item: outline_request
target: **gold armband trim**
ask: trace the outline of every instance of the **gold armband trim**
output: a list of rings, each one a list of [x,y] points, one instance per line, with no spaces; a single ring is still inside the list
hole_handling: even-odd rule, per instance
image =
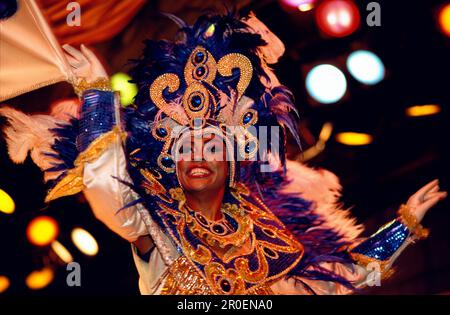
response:
[[[375,263],[379,265],[381,274],[381,278],[382,280],[386,279],[390,277],[395,273],[395,269],[389,266],[389,260],[383,261],[357,253],[350,253],[350,254],[352,258],[359,266],[366,267],[371,263]]]
[[[49,202],[53,200],[64,196],[73,195],[83,190],[85,187],[83,183],[83,178],[84,164],[96,160],[119,136],[123,142],[127,134],[121,131],[119,127],[115,126],[112,130],[98,137],[89,145],[87,149],[79,154],[74,163],[74,168],[70,169],[64,177],[50,190],[45,199],[45,202]]]
[[[401,221],[409,230],[415,239],[423,239],[429,236],[429,230],[425,228],[420,224],[415,216],[411,213],[411,210],[408,205],[402,204],[398,212]]]
[[[99,78],[92,82],[86,82],[88,81],[84,78],[79,78],[73,85],[75,93],[81,98],[82,95],[84,91],[91,89],[99,90],[104,91],[112,91],[111,85],[109,80],[110,79],[106,78],[101,77],[103,78]]]

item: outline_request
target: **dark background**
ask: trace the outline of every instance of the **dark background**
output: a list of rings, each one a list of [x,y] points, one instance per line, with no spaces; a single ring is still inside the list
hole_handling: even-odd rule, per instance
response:
[[[244,12],[252,11],[286,44],[286,54],[274,68],[280,80],[294,92],[301,119],[301,133],[305,150],[314,144],[324,122],[332,122],[335,128],[333,133],[350,130],[370,133],[375,137],[372,144],[360,147],[342,145],[331,138],[323,152],[308,162],[309,165],[327,168],[339,176],[343,186],[343,201],[367,228],[366,236],[376,231],[378,227],[395,217],[396,210],[412,193],[432,179],[440,178],[442,189],[448,190],[450,177],[449,156],[447,152],[449,129],[449,51],[450,39],[438,31],[437,22],[437,11],[446,1],[429,0],[407,1],[379,1],[382,9],[382,27],[368,27],[365,23],[367,1],[358,1],[362,19],[361,27],[354,34],[341,39],[323,38],[314,21],[314,12],[284,11],[278,1],[241,1],[231,2]],[[29,159],[22,165],[14,165],[7,157],[5,141],[0,136],[0,188],[8,192],[16,202],[16,212],[12,215],[0,214],[0,274],[10,277],[11,286],[3,295],[32,294],[117,294],[138,295],[137,276],[128,244],[95,220],[82,196],[74,196],[55,201],[48,205],[43,202],[46,193],[41,172]],[[440,294],[450,292],[450,208],[448,199],[434,208],[424,219],[424,225],[432,230],[429,238],[407,249],[397,261],[396,275],[378,288],[369,289],[368,294]],[[222,1],[149,1],[125,29],[113,39],[93,47],[106,63],[110,74],[128,71],[127,60],[140,55],[143,38],[173,38],[177,27],[171,22],[157,14],[161,11],[173,13],[191,23],[207,8],[223,9]],[[68,248],[82,269],[82,286],[77,288],[68,287],[65,280],[67,273],[64,264],[50,254],[51,249],[32,246],[26,239],[25,228],[32,218],[43,214],[53,216],[61,226],[58,240]],[[343,100],[335,104],[319,106],[309,98],[304,86],[305,75],[312,66],[325,62],[337,65],[346,75],[349,90]],[[345,66],[345,60],[349,53],[360,48],[374,51],[386,65],[386,79],[374,86],[365,86],[352,79]],[[29,113],[45,112],[53,101],[73,95],[69,84],[62,83],[35,91],[5,102]],[[99,255],[87,258],[75,248],[70,239],[70,230],[76,226],[82,226],[94,235],[100,246]],[[31,292],[25,285],[24,279],[31,271],[50,264],[56,268],[56,278],[47,288]],[[442,110],[438,115],[413,118],[405,116],[404,111],[408,106],[429,103],[440,105]],[[299,153],[291,151],[291,157]]]

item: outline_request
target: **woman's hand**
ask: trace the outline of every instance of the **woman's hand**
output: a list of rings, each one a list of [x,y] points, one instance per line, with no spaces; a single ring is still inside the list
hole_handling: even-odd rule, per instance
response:
[[[407,206],[411,209],[411,213],[415,216],[418,222],[420,222],[429,209],[438,203],[439,201],[444,199],[447,195],[447,191],[440,191],[439,182],[437,179],[425,185],[409,198],[407,202]]]
[[[92,51],[82,44],[80,50],[77,49],[67,44],[66,44],[61,47],[67,52],[65,54],[66,58],[72,69],[74,76],[78,79],[84,79],[90,83],[100,78],[109,78],[103,66],[99,60],[96,56]]]

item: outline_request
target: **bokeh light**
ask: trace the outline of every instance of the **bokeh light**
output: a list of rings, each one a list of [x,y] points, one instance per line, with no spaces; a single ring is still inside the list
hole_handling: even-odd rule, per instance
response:
[[[99,249],[98,243],[97,242],[93,236],[87,231],[81,228],[76,228],[72,230],[71,236],[72,240],[76,247],[84,254],[89,256],[93,256],[97,254]]]
[[[15,204],[13,200],[4,190],[0,189],[0,212],[2,212],[8,214],[12,214],[15,210]]]
[[[334,37],[343,37],[351,34],[358,29],[360,22],[360,14],[358,8],[352,1],[344,0],[334,0],[330,1],[326,1],[319,5],[316,11],[316,22],[320,30],[327,35]]]
[[[355,132],[342,132],[337,134],[335,138],[337,142],[350,146],[361,146],[370,144],[373,140],[373,138],[370,134]]]
[[[1,275],[0,276],[0,294],[6,291],[10,286],[10,281],[8,277]]]
[[[56,240],[51,243],[51,247],[52,249],[61,260],[67,264],[68,264],[73,261],[73,257],[67,249],[67,248],[62,245],[61,243]]]
[[[128,82],[131,78],[130,76],[124,73],[119,72],[111,76],[111,83],[112,89],[116,91],[120,91],[121,103],[124,107],[133,103],[133,99],[138,91],[137,87],[135,84]]]
[[[28,288],[33,290],[37,290],[45,288],[47,286],[53,281],[54,277],[54,272],[51,268],[47,267],[41,270],[37,270],[32,272],[26,277],[25,282]]]
[[[440,112],[442,108],[438,105],[434,104],[427,104],[425,105],[418,105],[412,106],[406,109],[406,115],[412,117],[427,116],[436,114]]]
[[[447,36],[450,36],[450,4],[447,4],[440,9],[438,18],[439,26],[440,27],[442,32]]]
[[[302,12],[310,11],[310,10],[314,8],[315,0],[282,0],[281,2],[285,5],[292,8],[296,8]]]
[[[35,218],[28,224],[26,233],[29,241],[33,244],[39,246],[44,246],[48,245],[55,240],[59,232],[58,223],[52,218],[48,216],[41,216]]]
[[[351,75],[357,80],[362,83],[369,85],[373,85],[378,83],[382,81],[385,75],[385,68],[383,63],[377,55],[372,52],[365,50],[358,50],[350,54],[347,60],[347,67]]]
[[[314,67],[307,75],[306,80],[306,89],[312,98],[321,103],[328,104],[338,102],[344,95],[347,88],[347,82],[345,77],[341,70],[336,67],[329,64],[323,64]]]

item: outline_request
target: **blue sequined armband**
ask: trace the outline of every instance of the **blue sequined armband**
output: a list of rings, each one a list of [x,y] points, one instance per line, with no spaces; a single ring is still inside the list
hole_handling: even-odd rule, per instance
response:
[[[408,237],[410,233],[407,227],[398,220],[394,220],[387,224],[373,235],[353,249],[352,253],[361,254],[368,257],[383,261],[387,260],[398,250]]]
[[[80,118],[80,132],[76,141],[78,152],[83,152],[97,137],[109,131],[111,131],[116,122],[115,116],[114,99],[114,93],[110,91],[88,90],[83,93],[82,102],[82,106]]]

